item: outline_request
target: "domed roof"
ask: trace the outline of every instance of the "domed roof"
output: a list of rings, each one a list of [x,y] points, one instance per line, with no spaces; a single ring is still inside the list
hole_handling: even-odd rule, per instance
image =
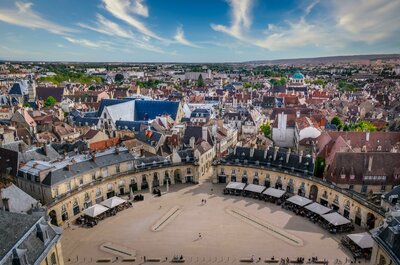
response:
[[[304,79],[304,75],[299,72],[297,72],[293,74],[292,77],[292,78],[297,79]]]

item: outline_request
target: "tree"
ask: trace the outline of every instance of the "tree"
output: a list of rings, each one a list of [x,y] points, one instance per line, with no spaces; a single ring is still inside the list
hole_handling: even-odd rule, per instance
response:
[[[119,73],[115,75],[114,80],[115,82],[119,83],[123,81],[124,79],[124,75],[120,73]]]
[[[270,137],[271,133],[271,127],[269,121],[267,121],[267,122],[261,125],[260,128],[260,129],[263,133],[265,137]]]
[[[47,107],[55,105],[57,103],[56,99],[52,96],[49,96],[46,100],[44,106]]]
[[[338,129],[341,129],[343,127],[343,123],[338,116],[335,116],[333,119],[332,117],[331,124],[335,125]]]
[[[315,176],[319,178],[323,178],[323,175],[325,168],[326,163],[324,158],[322,157],[318,157],[316,158],[315,167],[315,173],[314,171]]]
[[[200,87],[204,87],[205,84],[203,79],[202,74],[200,74],[197,81],[197,86]]]

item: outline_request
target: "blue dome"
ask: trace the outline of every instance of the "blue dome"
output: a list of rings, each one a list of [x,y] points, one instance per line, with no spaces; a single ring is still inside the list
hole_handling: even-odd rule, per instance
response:
[[[304,75],[299,72],[297,72],[293,74],[292,77],[292,78],[297,79],[304,79]]]

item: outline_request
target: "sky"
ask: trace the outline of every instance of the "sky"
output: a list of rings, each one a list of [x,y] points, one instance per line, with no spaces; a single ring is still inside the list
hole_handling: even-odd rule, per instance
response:
[[[400,53],[400,0],[36,0],[0,0],[0,60],[68,61],[117,62],[239,62],[251,60],[262,60],[364,54]]]

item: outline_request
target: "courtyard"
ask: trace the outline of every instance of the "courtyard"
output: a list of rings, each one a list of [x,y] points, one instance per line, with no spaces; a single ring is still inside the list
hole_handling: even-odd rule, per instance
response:
[[[133,207],[120,212],[116,216],[108,217],[92,228],[85,228],[72,224],[64,230],[62,242],[65,264],[84,264],[95,263],[99,261],[128,264],[140,264],[144,262],[143,257],[147,259],[160,259],[163,263],[168,257],[168,262],[176,255],[182,255],[186,263],[201,264],[221,263],[230,264],[239,264],[241,259],[255,258],[255,263],[260,257],[262,262],[274,256],[277,259],[289,257],[292,261],[299,257],[305,257],[307,262],[309,258],[317,256],[319,260],[328,259],[332,265],[337,258],[343,262],[351,257],[351,253],[339,246],[340,239],[343,235],[332,235],[317,225],[274,204],[240,196],[223,195],[222,190],[226,186],[207,182],[196,185],[188,184],[178,184],[170,186],[169,192],[165,193],[167,187],[161,187],[162,197],[156,197],[149,193],[143,193],[144,201],[133,203]]]

